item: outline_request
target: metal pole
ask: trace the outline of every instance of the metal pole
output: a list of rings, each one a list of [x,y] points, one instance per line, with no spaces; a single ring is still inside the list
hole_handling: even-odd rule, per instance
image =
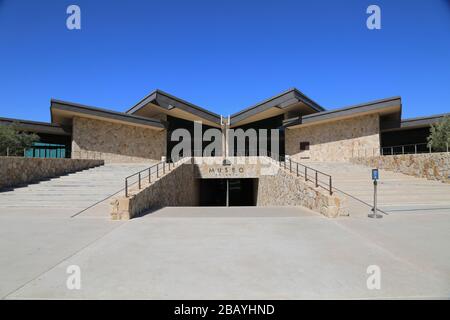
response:
[[[317,189],[318,185],[318,173],[319,172],[315,171],[315,186]]]
[[[290,172],[292,172],[292,161],[289,157],[290,165]]]
[[[151,167],[149,167],[149,171],[148,175],[149,179],[149,183],[151,183]]]
[[[415,154],[417,154],[417,144],[414,145],[415,149]]]
[[[139,183],[138,181],[139,189],[141,189],[141,172],[138,173],[138,177]]]
[[[125,181],[125,196],[128,197],[128,182],[126,178]]]
[[[373,212],[372,216],[370,216],[376,218],[377,214],[377,182],[375,179],[373,183],[374,185],[374,196],[373,209],[372,207]]]
[[[404,154],[404,146],[402,146],[402,154]]]
[[[331,196],[332,194],[332,178],[330,175],[329,180],[329,190]]]
[[[374,183],[374,201],[372,211],[373,209],[373,213],[371,213],[367,216],[370,218],[382,218],[382,215],[380,214],[378,214],[377,201],[377,180],[374,180],[373,185]]]
[[[226,179],[226,207],[229,207],[229,179]]]
[[[298,162],[296,165],[296,174],[298,178],[299,175],[298,166]]]

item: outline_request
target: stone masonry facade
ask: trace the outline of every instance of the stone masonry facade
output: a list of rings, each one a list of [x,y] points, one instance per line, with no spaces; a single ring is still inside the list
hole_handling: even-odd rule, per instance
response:
[[[105,164],[104,161],[100,160],[75,159],[55,158],[34,158],[12,157],[0,157],[0,189],[5,188],[10,188],[27,184],[37,182],[43,179],[52,178]]]
[[[417,177],[441,181],[446,183],[450,183],[450,153],[444,153],[415,154],[393,155],[370,157],[360,157],[351,159],[351,163],[360,164],[381,169],[390,170]]]
[[[306,158],[312,161],[346,161],[358,155],[374,156],[379,155],[380,146],[379,129],[379,115],[366,115],[344,120],[328,122],[292,129],[285,130],[285,143],[286,155],[290,155],[294,161],[302,161]],[[300,151],[300,142],[309,142],[310,146],[310,151]]]
[[[277,164],[268,158],[261,158],[259,166],[264,164],[264,170],[250,170],[251,172],[244,171],[241,177],[255,177],[255,172],[258,172],[258,184],[256,190],[257,206],[302,206],[328,217],[347,216],[346,199],[335,193],[331,196],[328,190],[320,187],[315,187],[314,182],[310,181],[306,182],[302,177],[298,177],[285,169],[279,168]],[[124,220],[133,218],[151,210],[166,206],[196,206],[199,202],[199,170],[210,171],[198,167],[206,164],[197,164],[195,160],[181,164],[170,171],[166,171],[165,175],[149,184],[144,184],[140,190],[135,188],[130,192],[129,197],[122,196],[114,199],[111,203],[112,207],[111,215],[114,220]],[[273,171],[267,165],[273,166]],[[208,174],[208,178],[214,178]],[[234,178],[239,177],[234,174]],[[216,168],[213,164],[212,168]]]
[[[346,205],[346,199],[336,194],[330,195],[328,190],[319,187],[315,187],[312,182],[307,182],[302,178],[286,170],[280,169],[276,175],[261,175],[258,181],[257,196],[257,206],[303,206],[321,214],[327,217],[332,218],[339,216],[348,216],[348,211]]]
[[[138,216],[150,210],[156,209],[167,206],[195,206],[199,204],[198,185],[198,180],[194,178],[194,167],[190,164],[180,164],[171,170],[166,172],[163,176],[149,184],[143,185],[141,190],[134,190],[128,198],[124,196],[113,199],[111,203],[112,207],[111,216],[113,220],[127,220]]]
[[[102,159],[106,162],[143,162],[160,161],[162,156],[166,154],[166,130],[159,131],[147,128],[122,124],[118,123],[78,117],[74,117],[73,122],[72,149],[72,158],[95,159]]]

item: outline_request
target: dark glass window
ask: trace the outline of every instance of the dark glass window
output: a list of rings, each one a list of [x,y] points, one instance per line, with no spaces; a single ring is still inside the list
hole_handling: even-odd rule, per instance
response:
[[[306,151],[310,149],[310,143],[308,142],[300,142],[300,151]]]

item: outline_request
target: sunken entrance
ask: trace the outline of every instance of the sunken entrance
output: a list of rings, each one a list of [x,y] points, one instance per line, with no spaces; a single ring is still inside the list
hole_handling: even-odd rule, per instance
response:
[[[229,178],[225,179],[199,179],[199,202],[200,206],[255,206],[257,193],[258,179],[256,178]]]

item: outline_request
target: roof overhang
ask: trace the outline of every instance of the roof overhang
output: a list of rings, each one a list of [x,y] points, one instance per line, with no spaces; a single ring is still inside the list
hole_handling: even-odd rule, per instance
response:
[[[216,127],[220,127],[221,116],[219,115],[200,107],[171,95],[160,90],[156,90],[147,96],[134,106],[125,112],[128,114],[132,114],[139,115],[143,117],[153,116],[154,117],[158,117],[158,115],[163,114],[191,121],[201,121],[205,124]]]
[[[69,136],[72,134],[70,128],[51,123],[25,120],[18,119],[4,118],[0,118],[0,125],[12,125],[19,130],[26,132],[30,132],[40,134],[60,135]]]
[[[424,117],[420,117],[405,119],[401,121],[400,130],[404,130],[429,127],[443,119],[444,117],[449,116],[450,118],[450,113],[445,113],[447,114],[441,114]]]
[[[52,99],[50,108],[52,123],[69,126],[72,125],[72,121],[73,117],[81,117],[117,123],[148,128],[156,130],[162,130],[165,128],[162,122],[158,120],[132,115],[125,113],[112,111],[110,110],[92,107],[74,103]]]
[[[339,109],[328,111],[320,112],[285,121],[284,126],[289,129],[291,129],[313,125],[334,121],[338,121],[355,117],[373,114],[379,114],[380,116],[393,115],[399,119],[401,115],[402,106],[400,97],[393,97],[391,98],[383,99]]]
[[[272,97],[257,104],[231,115],[231,127],[235,127],[276,116],[291,111],[297,111],[303,114],[309,114],[324,111],[325,109],[312,100],[295,88],[293,88],[282,93]]]

